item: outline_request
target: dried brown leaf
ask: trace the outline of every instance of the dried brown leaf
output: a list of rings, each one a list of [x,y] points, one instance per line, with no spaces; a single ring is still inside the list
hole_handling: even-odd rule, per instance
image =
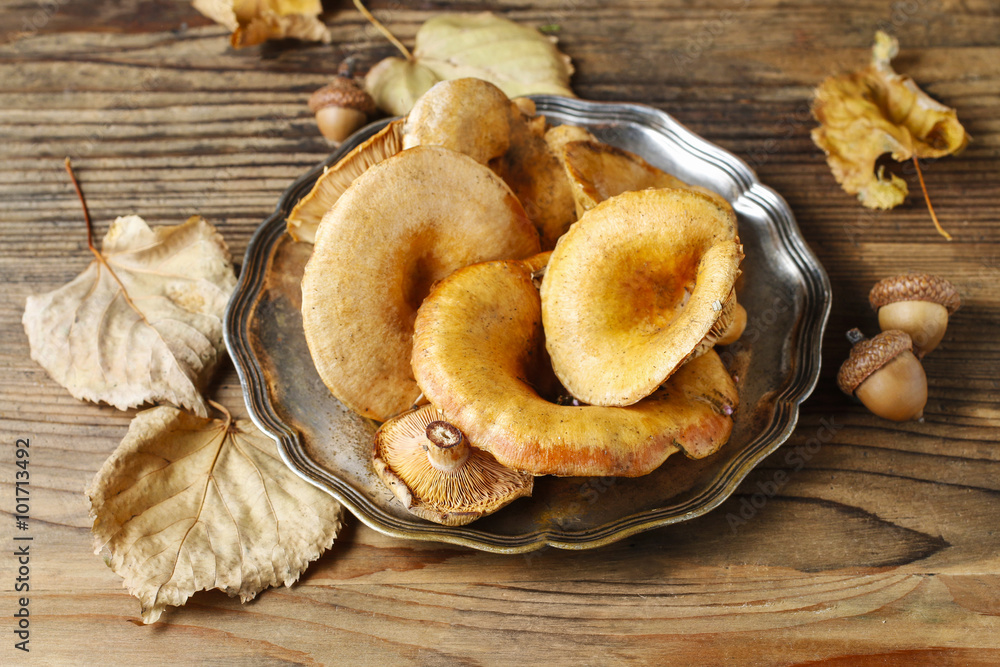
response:
[[[898,41],[880,30],[876,35],[871,65],[861,71],[827,78],[815,91],[813,114],[821,125],[812,131],[813,141],[826,152],[828,163],[836,179],[848,193],[857,195],[862,204],[870,208],[891,209],[904,201],[908,191],[905,181],[893,174],[886,178],[881,168],[876,172],[876,159],[889,152],[894,160],[903,161],[913,158],[934,158],[958,152],[968,143],[968,137],[954,110],[929,97],[908,77],[896,74],[889,62],[898,53]]]
[[[130,593],[140,599],[143,622],[154,623],[167,606],[183,605],[194,592],[216,588],[247,602],[268,586],[292,585],[311,562],[331,546],[341,525],[342,507],[327,494],[296,476],[280,459],[275,442],[248,421],[217,420],[193,416],[171,407],[158,407],[136,414],[123,441],[97,474],[86,493],[90,499],[96,554],[106,550],[110,567],[121,576]]]
[[[226,245],[213,226],[197,215],[181,225],[151,229],[139,216],[118,217],[103,240],[102,261],[95,260],[75,280],[49,293],[28,297],[23,320],[33,358],[78,399],[106,402],[122,410],[149,402],[165,401],[207,415],[200,391],[224,353],[222,317],[236,280]]]
[[[232,31],[230,42],[235,49],[255,45],[271,39],[296,38],[301,40],[328,43],[332,40],[329,30],[318,18],[322,10],[321,0],[193,0],[193,6],[203,14]]]

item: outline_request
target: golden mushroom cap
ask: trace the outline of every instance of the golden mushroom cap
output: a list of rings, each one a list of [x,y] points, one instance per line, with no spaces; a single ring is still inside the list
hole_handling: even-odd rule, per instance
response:
[[[372,166],[402,150],[402,120],[397,120],[390,123],[384,128],[348,153],[332,167],[325,170],[308,194],[297,203],[286,220],[288,233],[297,241],[314,242],[316,230],[322,218],[354,180]]]
[[[464,267],[439,283],[420,307],[414,329],[413,372],[426,397],[478,446],[488,450],[504,466],[541,475],[582,476],[602,475],[639,476],[650,472],[678,450],[699,459],[714,452],[728,440],[732,427],[731,415],[738,401],[735,385],[716,353],[711,351],[685,365],[655,394],[631,407],[565,406],[552,403],[551,372],[546,355],[539,294],[532,280],[541,263],[533,259],[524,261],[495,261]]]
[[[716,193],[703,187],[691,185],[676,177],[650,164],[634,153],[594,140],[565,142],[562,147],[562,158],[572,191],[578,216],[610,198],[625,192],[648,189],[676,188],[696,190],[716,199],[722,206],[729,207],[728,202]]]
[[[624,193],[603,202],[586,213],[561,240],[550,258],[541,290],[542,314],[549,352],[556,375],[571,394],[589,405],[629,406],[652,393],[686,360],[711,346],[703,343],[722,316],[732,313],[729,302],[743,255],[736,233],[736,219],[731,209],[711,197],[691,190],[663,189]],[[724,327],[713,333],[723,335]]]
[[[351,185],[320,223],[312,256],[305,268],[302,284],[302,309],[305,337],[315,366],[323,382],[342,403],[359,414],[382,421],[409,408],[420,394],[409,365],[415,312],[433,284],[461,266],[492,259],[529,257],[539,250],[537,233],[508,187],[487,168],[460,153],[437,147],[419,147],[404,151],[370,168]]]
[[[487,452],[462,441],[462,434],[452,427],[451,431],[458,434],[458,443],[448,443],[450,447],[464,447],[467,456],[447,471],[435,466],[428,452],[438,447],[428,436],[428,429],[442,424],[443,416],[435,407],[428,405],[400,415],[384,423],[375,435],[373,450],[373,468],[407,510],[425,519],[449,526],[459,526],[496,511],[518,498],[532,495],[534,476],[529,473],[515,471],[501,465]]]
[[[438,82],[419,98],[407,116],[403,130],[403,144],[405,148],[430,145],[442,146],[465,154],[484,165],[504,154],[510,145],[511,121],[519,112],[503,91],[491,83],[477,78],[462,78]]]

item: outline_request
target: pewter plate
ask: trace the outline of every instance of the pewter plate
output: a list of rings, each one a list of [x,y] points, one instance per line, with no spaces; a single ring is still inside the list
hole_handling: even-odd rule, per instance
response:
[[[595,102],[538,95],[536,106],[552,123],[570,123],[586,127],[601,140],[639,154],[649,162],[689,182],[707,187],[725,196],[736,210],[746,257],[737,290],[749,318],[742,340],[718,351],[737,380],[741,402],[731,439],[716,455],[697,462],[675,455],[655,472],[642,478],[537,478],[534,494],[465,527],[445,527],[419,519],[403,509],[372,471],[370,453],[375,424],[350,412],[330,395],[315,371],[302,333],[300,279],[312,245],[293,242],[285,232],[285,218],[297,201],[309,191],[323,169],[384,126],[384,120],[361,129],[323,163],[296,180],[280,198],[275,213],[262,223],[248,246],[240,280],[226,313],[226,343],[240,376],[247,406],[256,425],[276,440],[283,460],[300,476],[328,492],[371,528],[396,537],[446,542],[494,552],[519,553],[549,546],[574,550],[601,546],[647,530],[691,519],[712,510],[730,495],[751,469],[787,439],[796,425],[800,403],[811,393],[819,376],[821,339],[830,309],[830,286],[827,274],[806,245],[784,198],[758,181],[753,171],[738,158],[692,133],[663,111],[639,105]]]

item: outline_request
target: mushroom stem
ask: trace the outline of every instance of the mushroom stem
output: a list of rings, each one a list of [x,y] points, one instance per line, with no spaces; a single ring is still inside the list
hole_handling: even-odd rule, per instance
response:
[[[433,421],[426,427],[426,435],[429,443],[426,447],[429,462],[434,468],[443,472],[449,472],[462,466],[469,457],[470,448],[466,439],[460,430],[450,423],[443,421]]]
[[[851,344],[854,345],[866,339],[866,336],[857,328],[853,328],[846,333],[846,337]]]

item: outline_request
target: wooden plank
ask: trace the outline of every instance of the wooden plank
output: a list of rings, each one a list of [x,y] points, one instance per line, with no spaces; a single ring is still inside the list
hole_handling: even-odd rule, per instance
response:
[[[150,628],[138,623],[138,604],[92,550],[87,503],[82,491],[123,436],[133,413],[75,401],[30,360],[20,321],[26,296],[66,283],[90,262],[78,203],[61,167],[64,155],[74,157],[100,235],[117,215],[139,213],[156,224],[175,224],[198,212],[219,226],[237,260],[286,185],[329,153],[304,103],[348,55],[364,69],[393,51],[343,0],[326,8],[335,43],[329,46],[282,43],[234,52],[219,29],[184,3],[142,0],[80,4],[57,0],[0,7],[6,40],[0,48],[0,335],[0,436],[5,444],[27,436],[32,440],[32,657],[45,664],[90,663],[116,658],[164,664],[438,664],[581,663],[978,665],[1000,662],[1000,355],[992,344],[1000,321],[1000,234],[995,221],[1000,205],[1000,14],[994,1],[800,4],[715,0],[705,3],[540,0],[533,2],[369,4],[409,44],[422,21],[437,11],[490,8],[525,24],[557,24],[560,44],[577,66],[573,87],[583,98],[643,102],[665,109],[695,131],[746,159],[792,206],[804,235],[830,274],[835,293],[820,381],[790,442],[761,464],[722,506],[704,517],[586,552],[543,551],[521,556],[498,556],[450,546],[386,538],[354,521],[293,588],[268,591],[246,606],[217,592],[201,593]],[[945,103],[955,106],[974,139],[963,155],[926,163],[924,169],[937,212],[956,240],[946,244],[932,229],[911,168],[898,167],[914,194],[894,212],[869,213],[839,189],[810,137],[809,94],[822,77],[866,63],[872,32],[886,27],[901,38],[898,66]],[[845,329],[878,326],[865,297],[875,279],[913,268],[939,273],[956,282],[964,299],[939,350],[925,360],[931,394],[923,423],[892,424],[875,418],[838,392],[833,377],[846,352]],[[235,371],[227,365],[213,384],[212,395],[241,416],[246,413]],[[0,609],[8,619],[16,607],[11,560],[0,564]],[[0,457],[0,497],[13,498],[13,457]],[[2,505],[2,544],[14,543],[10,503]],[[6,624],[0,662],[20,659]]]

